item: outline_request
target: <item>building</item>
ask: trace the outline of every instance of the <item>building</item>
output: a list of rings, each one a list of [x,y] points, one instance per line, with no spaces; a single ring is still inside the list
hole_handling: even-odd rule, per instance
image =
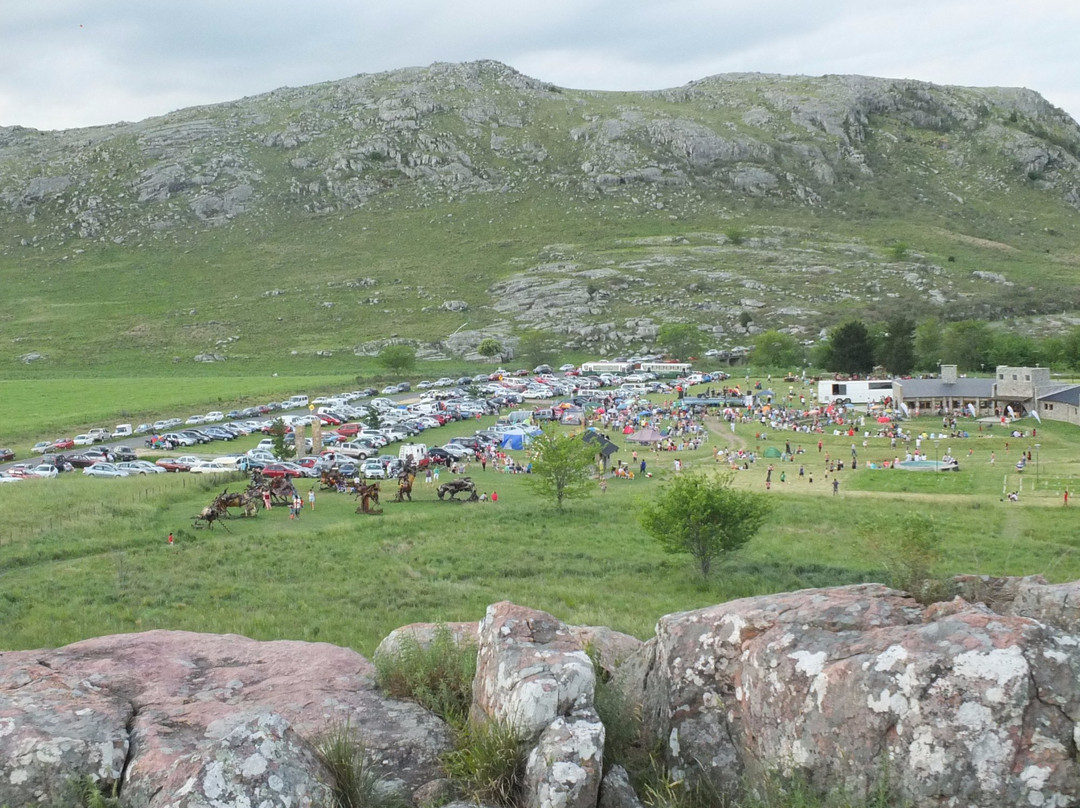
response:
[[[1080,385],[1067,385],[1045,395],[1040,394],[1038,400],[1038,412],[1041,419],[1061,421],[1080,426]]]
[[[941,365],[939,377],[930,379],[893,379],[893,399],[902,403],[914,414],[930,412],[972,410],[980,417],[998,416],[1012,411],[1013,416],[1020,417],[1034,410],[1036,401],[1060,387],[1051,382],[1049,368],[998,366],[993,379],[959,376],[956,365]]]

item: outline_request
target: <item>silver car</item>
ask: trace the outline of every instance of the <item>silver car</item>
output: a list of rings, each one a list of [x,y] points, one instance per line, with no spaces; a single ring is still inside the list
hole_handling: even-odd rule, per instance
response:
[[[83,469],[83,474],[88,476],[103,477],[129,477],[128,472],[123,469],[118,468],[117,465],[111,463],[99,462]]]

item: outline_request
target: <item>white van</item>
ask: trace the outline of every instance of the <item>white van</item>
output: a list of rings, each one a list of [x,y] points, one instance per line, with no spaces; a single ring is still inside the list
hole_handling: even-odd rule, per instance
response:
[[[133,436],[133,430],[132,426],[129,422],[128,424],[117,424],[111,436],[113,438],[123,438]]]
[[[285,402],[285,405],[290,408],[307,407],[309,404],[309,399],[307,395],[294,395]]]

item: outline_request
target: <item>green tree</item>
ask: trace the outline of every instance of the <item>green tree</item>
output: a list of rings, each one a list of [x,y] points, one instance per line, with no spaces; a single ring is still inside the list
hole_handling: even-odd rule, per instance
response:
[[[489,337],[482,340],[478,345],[477,352],[484,357],[490,359],[496,356],[501,356],[504,352],[504,347],[497,339]]]
[[[770,330],[762,333],[756,338],[750,358],[751,363],[757,367],[786,368],[796,368],[802,365],[804,353],[801,345],[793,336],[774,330]]]
[[[534,440],[532,445],[534,453],[532,473],[525,477],[525,481],[543,497],[553,499],[558,509],[562,510],[564,500],[581,497],[592,493],[594,486],[592,481],[594,466],[594,449],[578,437],[563,433],[553,426],[544,427],[542,434]]]
[[[1033,366],[1039,361],[1041,353],[1041,345],[1034,339],[1025,335],[1009,332],[994,332],[991,337],[991,342],[987,350],[985,366],[992,369],[998,365],[1021,366]]]
[[[949,324],[945,330],[942,342],[942,353],[946,362],[955,364],[962,370],[974,371],[981,370],[988,360],[988,350],[992,341],[993,334],[987,322],[976,320],[964,320]]]
[[[274,456],[282,460],[285,460],[295,455],[295,449],[290,440],[288,430],[284,423],[283,419],[277,418],[272,423],[270,427],[269,432],[272,442]]]
[[[384,347],[379,353],[377,357],[378,362],[386,369],[395,372],[402,372],[412,369],[416,363],[416,349],[406,344],[392,344]]]
[[[915,362],[915,322],[907,317],[902,315],[891,319],[886,323],[877,354],[877,362],[884,366],[888,372],[894,375],[907,375],[913,370]]]
[[[657,344],[669,354],[677,359],[686,360],[698,356],[701,352],[704,345],[704,336],[695,324],[681,323],[670,323],[660,326],[657,335]]]
[[[829,335],[829,360],[828,369],[837,372],[849,374],[864,374],[870,372],[874,365],[873,345],[866,325],[862,321],[854,320],[838,326]]]
[[[942,338],[943,324],[937,319],[927,319],[922,321],[916,326],[914,339],[915,355],[915,368],[926,371],[936,371],[943,360],[943,342]]]
[[[741,328],[748,333],[749,325],[753,322],[753,318],[749,311],[743,310],[739,312],[738,321]]]
[[[733,489],[733,474],[713,478],[702,475],[687,474],[678,476],[662,489],[657,499],[644,507],[640,520],[645,530],[669,553],[690,553],[703,576],[708,577],[714,560],[729,556],[744,546],[760,529],[770,509],[770,503],[759,494]]]

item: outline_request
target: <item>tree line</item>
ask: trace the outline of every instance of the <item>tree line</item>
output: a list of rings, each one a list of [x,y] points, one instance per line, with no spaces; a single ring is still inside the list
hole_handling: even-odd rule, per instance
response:
[[[892,375],[904,375],[920,371],[936,372],[941,364],[955,364],[964,372],[985,372],[999,365],[1048,367],[1061,370],[1080,370],[1080,326],[1062,335],[1040,338],[1003,330],[981,320],[942,321],[930,318],[919,322],[903,315],[884,322],[869,324],[857,319],[840,324],[828,332],[827,338],[807,347],[791,335],[774,330],[761,333],[755,341],[750,360],[754,366],[793,369],[810,366],[838,373],[866,374],[879,365]]]

